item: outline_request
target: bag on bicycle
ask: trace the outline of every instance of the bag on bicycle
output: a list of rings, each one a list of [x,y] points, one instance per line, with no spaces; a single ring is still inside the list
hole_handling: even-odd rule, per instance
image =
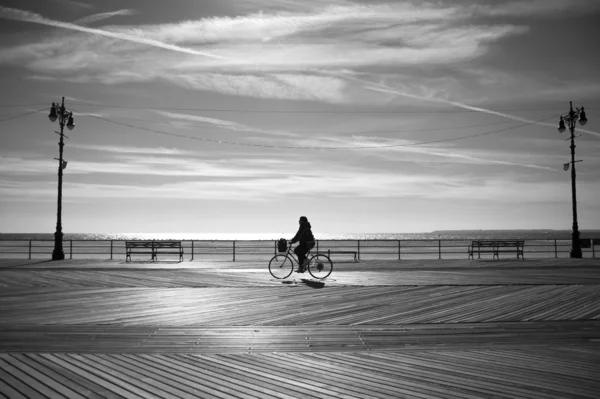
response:
[[[279,252],[286,252],[287,250],[287,240],[284,238],[280,238],[277,243],[277,247]]]

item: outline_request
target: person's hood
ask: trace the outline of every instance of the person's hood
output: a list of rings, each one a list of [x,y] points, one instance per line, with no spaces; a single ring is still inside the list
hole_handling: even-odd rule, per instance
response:
[[[307,222],[302,222],[301,225],[301,229],[311,228],[311,226],[310,222],[306,221]]]

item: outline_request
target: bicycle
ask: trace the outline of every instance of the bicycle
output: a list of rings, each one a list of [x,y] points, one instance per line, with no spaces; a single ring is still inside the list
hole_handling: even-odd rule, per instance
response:
[[[273,256],[269,263],[269,271],[272,276],[278,279],[284,279],[290,276],[294,270],[294,261],[300,268],[300,263],[294,254],[291,253],[292,247],[290,243],[285,254],[280,253]],[[307,259],[310,259],[307,268],[310,275],[317,279],[325,279],[330,275],[333,269],[333,264],[328,256],[321,254],[311,255],[309,250],[306,256]]]

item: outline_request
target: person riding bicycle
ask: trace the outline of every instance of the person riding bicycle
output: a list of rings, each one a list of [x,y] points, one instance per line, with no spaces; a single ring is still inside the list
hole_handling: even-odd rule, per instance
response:
[[[298,231],[291,241],[292,244],[298,242],[300,244],[293,249],[298,258],[299,264],[300,265],[297,272],[302,273],[304,272],[308,263],[308,259],[306,259],[306,255],[309,250],[313,248],[315,244],[314,237],[311,230],[311,225],[308,220],[306,216],[301,216],[299,219],[300,226]]]

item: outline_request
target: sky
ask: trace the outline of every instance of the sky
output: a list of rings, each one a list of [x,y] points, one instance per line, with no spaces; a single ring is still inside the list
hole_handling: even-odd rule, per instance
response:
[[[312,222],[314,235],[342,233],[403,233],[471,229],[572,229],[571,173],[562,168],[570,159],[569,132],[558,133],[559,116],[583,105],[589,122],[576,128],[577,205],[580,230],[600,228],[600,52],[594,38],[599,37],[600,0],[435,1],[207,0],[109,0],[98,2],[82,0],[0,1],[0,136],[0,233],[54,232],[56,226],[59,124],[48,119],[51,103],[63,101],[74,117],[75,129],[65,131],[62,219],[63,233],[293,233],[302,214]]]

